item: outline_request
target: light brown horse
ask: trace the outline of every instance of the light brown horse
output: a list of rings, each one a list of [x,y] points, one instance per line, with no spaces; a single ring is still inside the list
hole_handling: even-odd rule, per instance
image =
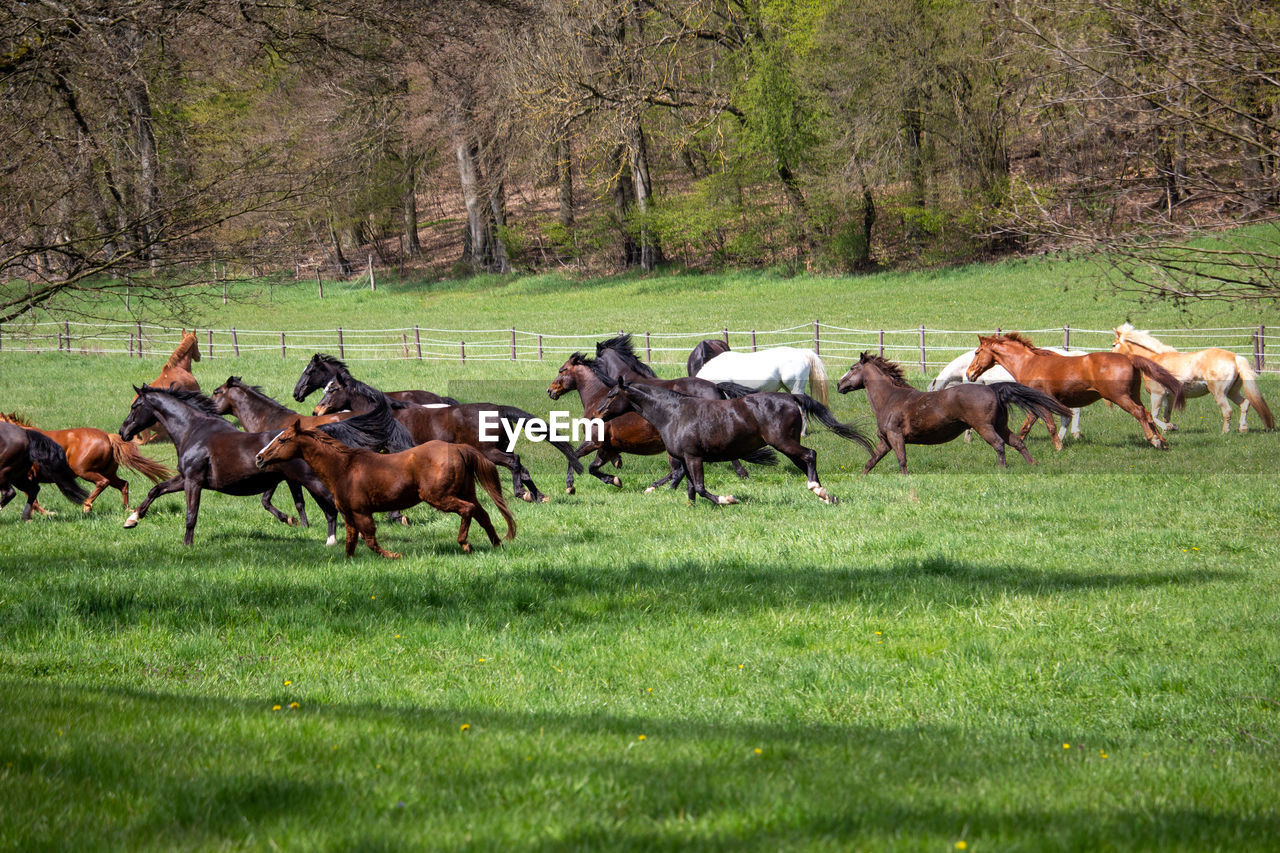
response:
[[[1018,382],[1049,394],[1068,407],[1079,408],[1102,399],[1112,402],[1133,416],[1142,427],[1146,439],[1158,448],[1167,449],[1167,442],[1141,401],[1142,378],[1147,375],[1162,385],[1173,395],[1173,407],[1181,409],[1185,404],[1182,384],[1164,368],[1147,358],[1111,352],[1094,352],[1081,356],[1065,356],[1037,347],[1027,338],[1015,332],[992,336],[979,336],[979,346],[966,374],[971,382],[996,363],[1004,367]],[[1056,450],[1063,447],[1051,414],[1043,418],[1049,430]],[[1019,433],[1024,439],[1037,417],[1029,413]]]
[[[163,367],[157,379],[149,384],[154,387],[165,388],[177,388],[181,390],[200,391],[198,383],[191,371],[192,362],[201,360],[196,332],[184,330],[182,339]],[[169,438],[163,427],[158,424],[152,429],[146,430],[137,437],[138,444]]]
[[[118,475],[118,467],[123,466],[144,475],[155,484],[175,475],[171,469],[141,454],[132,443],[125,441],[118,435],[90,427],[85,427],[57,430],[39,430],[15,413],[0,414],[0,421],[35,430],[49,437],[64,449],[69,466],[76,476],[93,483],[95,487],[82,504],[83,513],[90,512],[94,502],[103,490],[109,486],[121,491],[125,511],[129,510],[129,482]],[[36,502],[34,509],[43,514],[51,514]]]
[[[424,501],[442,512],[458,513],[462,519],[457,539],[465,554],[473,551],[466,537],[473,518],[481,525],[495,548],[502,544],[485,509],[478,503],[475,485],[478,480],[507,522],[507,541],[514,537],[517,524],[503,497],[496,466],[472,446],[433,440],[398,453],[382,454],[350,447],[317,430],[302,429],[296,420],[257,453],[255,463],[260,469],[272,461],[302,457],[332,492],[346,528],[345,556],[352,557],[358,533],[371,550],[385,558],[400,558],[400,554],[386,551],[377,544],[373,512],[406,509]]]
[[[1163,343],[1147,332],[1126,323],[1115,329],[1114,351],[1127,354],[1145,356],[1165,367],[1183,383],[1185,397],[1192,398],[1212,394],[1223,416],[1222,433],[1230,432],[1231,402],[1235,403],[1240,409],[1239,432],[1248,431],[1246,415],[1251,404],[1268,430],[1274,427],[1273,416],[1256,383],[1257,375],[1244,357],[1224,349],[1212,348],[1191,352],[1181,352]],[[1171,416],[1164,388],[1155,382],[1144,378],[1144,386],[1151,396],[1153,418],[1158,426],[1166,430],[1175,430],[1176,426],[1167,421]]]

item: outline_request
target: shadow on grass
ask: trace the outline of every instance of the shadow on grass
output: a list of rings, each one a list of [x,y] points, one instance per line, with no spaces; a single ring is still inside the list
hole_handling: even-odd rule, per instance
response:
[[[901,561],[882,567],[857,567],[679,561],[660,565],[638,561],[619,566],[524,567],[477,576],[467,572],[405,572],[367,554],[362,544],[356,561],[342,562],[337,574],[313,579],[231,571],[202,576],[200,583],[177,584],[146,574],[65,577],[52,570],[38,580],[41,594],[11,601],[0,613],[0,630],[37,630],[65,616],[94,627],[120,628],[144,622],[180,628],[192,624],[237,624],[248,611],[272,622],[320,621],[333,630],[366,630],[370,621],[409,620],[439,624],[492,622],[501,625],[516,617],[533,626],[598,622],[605,613],[629,614],[646,620],[664,614],[680,620],[692,613],[747,615],[776,608],[844,607],[874,610],[940,604],[968,608],[1002,595],[1050,596],[1116,589],[1184,588],[1243,579],[1245,573],[1206,569],[1109,572],[959,562],[943,557]],[[428,549],[463,560],[452,540],[427,544]],[[375,602],[368,597],[372,588],[379,590]],[[91,565],[98,555],[83,555]],[[162,571],[183,572],[181,566]]]
[[[1266,795],[1247,786],[1267,773],[1266,757],[1241,751],[1237,779],[1210,797],[1184,784],[1178,762],[1141,761],[1136,754],[1151,744],[1109,743],[1115,760],[1063,754],[1056,737],[928,725],[891,728],[857,724],[688,719],[654,713],[625,715],[448,707],[310,703],[299,711],[271,711],[269,702],[119,688],[91,689],[9,679],[0,681],[0,791],[7,797],[0,837],[15,849],[76,845],[224,847],[280,841],[329,849],[469,849],[516,845],[520,850],[701,848],[766,851],[790,847],[904,849],[951,849],[961,838],[997,849],[1263,849],[1280,834],[1280,815]],[[57,824],[35,819],[57,802]]]

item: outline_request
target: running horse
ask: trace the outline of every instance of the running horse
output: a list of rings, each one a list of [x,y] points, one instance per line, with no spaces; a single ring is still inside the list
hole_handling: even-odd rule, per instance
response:
[[[124,509],[129,510],[129,482],[118,475],[118,469],[122,466],[142,474],[155,483],[172,477],[174,472],[158,462],[141,454],[133,444],[125,441],[118,435],[90,427],[84,427],[56,430],[39,430],[14,413],[0,415],[0,421],[39,432],[56,442],[63,448],[69,465],[76,476],[93,483],[95,489],[83,500],[83,513],[89,513],[97,497],[109,486],[121,492]],[[44,515],[50,512],[36,503],[34,509]]]
[[[1212,394],[1223,416],[1222,433],[1230,432],[1231,402],[1239,407],[1239,432],[1248,431],[1247,412],[1251,404],[1268,430],[1274,427],[1274,418],[1256,383],[1257,375],[1244,357],[1224,349],[1212,348],[1191,352],[1182,352],[1163,343],[1146,331],[1136,329],[1128,322],[1115,329],[1113,350],[1123,354],[1144,356],[1166,368],[1183,383],[1185,397],[1190,398]],[[1151,396],[1151,407],[1156,424],[1166,430],[1177,430],[1170,421],[1169,400],[1161,384],[1144,379],[1144,386]]]
[[[1186,404],[1182,383],[1168,371],[1150,359],[1111,352],[1092,352],[1082,356],[1065,356],[1037,347],[1027,338],[1016,332],[1001,335],[979,336],[979,346],[965,375],[971,382],[995,364],[1002,366],[1020,383],[1049,394],[1068,407],[1079,408],[1105,398],[1137,419],[1148,441],[1157,448],[1167,449],[1168,445],[1148,410],[1141,404],[1141,389],[1144,376],[1155,380],[1172,394],[1174,407],[1180,409]],[[1042,418],[1049,430],[1055,449],[1060,450],[1062,446],[1053,417],[1051,413]],[[1034,413],[1029,413],[1019,432],[1019,438],[1025,438],[1037,418]]]
[[[162,368],[158,378],[149,384],[153,387],[168,388],[198,392],[200,388],[191,370],[192,363],[201,359],[196,332],[183,329],[182,339]],[[144,444],[170,437],[162,424],[157,423],[153,428],[145,431],[137,437],[137,444]]]
[[[87,498],[87,494],[77,481],[75,474],[68,465],[65,453],[59,444],[38,431],[7,423],[0,423],[0,510],[12,500],[18,490],[28,497],[22,513],[22,521],[29,521],[38,496],[40,482],[53,482],[67,499],[75,503],[83,503]]]

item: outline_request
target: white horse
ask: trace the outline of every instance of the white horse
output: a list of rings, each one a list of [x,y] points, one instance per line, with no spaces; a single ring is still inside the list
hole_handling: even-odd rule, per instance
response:
[[[810,395],[826,406],[828,402],[827,376],[823,362],[814,351],[790,347],[777,347],[756,352],[730,351],[722,353],[707,361],[697,373],[697,377],[713,382],[733,382],[760,391],[784,391],[794,394],[802,394],[805,382],[809,383]]]
[[[927,391],[938,391],[953,385],[967,382],[966,372],[977,350],[971,350],[951,360],[927,386]],[[979,384],[988,384],[1017,381],[1002,366],[994,365],[975,380]],[[1073,408],[1070,423],[1070,432],[1073,439],[1079,439],[1081,435],[1079,424],[1080,408]],[[1084,356],[1087,351],[1056,347],[1044,348],[1063,355],[1074,356]],[[1064,421],[1058,432],[1059,441],[1064,439],[1068,431],[1068,424]],[[965,441],[971,441],[971,431],[967,430],[965,434]]]
[[[1183,383],[1185,397],[1189,398],[1212,394],[1222,414],[1223,420],[1222,433],[1230,432],[1231,402],[1239,406],[1239,432],[1248,431],[1246,415],[1251,404],[1268,429],[1274,428],[1274,419],[1256,383],[1257,375],[1245,358],[1225,349],[1213,348],[1185,353],[1161,342],[1149,333],[1126,323],[1114,330],[1116,336],[1112,349],[1118,352],[1144,356],[1161,365]],[[1171,401],[1163,387],[1144,378],[1143,383],[1151,396],[1151,411],[1157,425],[1164,430],[1177,429],[1171,422]]]

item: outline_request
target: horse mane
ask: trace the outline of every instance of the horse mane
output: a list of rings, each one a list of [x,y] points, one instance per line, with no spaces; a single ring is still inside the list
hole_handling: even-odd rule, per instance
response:
[[[296,431],[298,435],[305,435],[314,439],[317,443],[332,451],[341,452],[351,455],[356,453],[361,448],[351,447],[320,429],[301,428]]]
[[[1018,332],[1006,332],[1001,337],[1006,340],[1014,341],[1023,345],[1033,352],[1039,354],[1043,354],[1055,355],[1052,351],[1041,348],[1037,346],[1026,336]]]
[[[198,339],[194,332],[185,333],[182,340],[178,346],[173,352],[166,363],[166,367],[178,367],[180,362],[192,352],[198,345]]]
[[[864,352],[861,356],[861,362],[875,366],[894,384],[903,387],[912,388],[899,365],[886,359],[881,356]]]
[[[313,360],[336,368],[340,371],[349,375],[351,374],[346,363],[338,358],[328,354],[322,353],[314,353]]]
[[[631,341],[630,333],[625,333],[596,344],[597,358],[601,355],[604,350],[611,350],[625,361],[631,369],[643,375],[653,378],[657,378],[656,373],[647,365],[642,362],[635,353]]]
[[[28,429],[34,429],[33,425],[29,420],[15,412],[8,413],[0,413],[0,421],[5,422]]]
[[[162,393],[168,395],[209,416],[222,420],[222,415],[217,412],[211,399],[201,392],[182,389],[175,386],[163,387],[145,385],[140,388],[141,392]]]
[[[1163,343],[1151,335],[1148,331],[1135,329],[1131,323],[1125,323],[1114,330],[1117,336],[1117,341],[1128,341],[1139,345],[1157,353],[1177,351],[1172,347]]]

